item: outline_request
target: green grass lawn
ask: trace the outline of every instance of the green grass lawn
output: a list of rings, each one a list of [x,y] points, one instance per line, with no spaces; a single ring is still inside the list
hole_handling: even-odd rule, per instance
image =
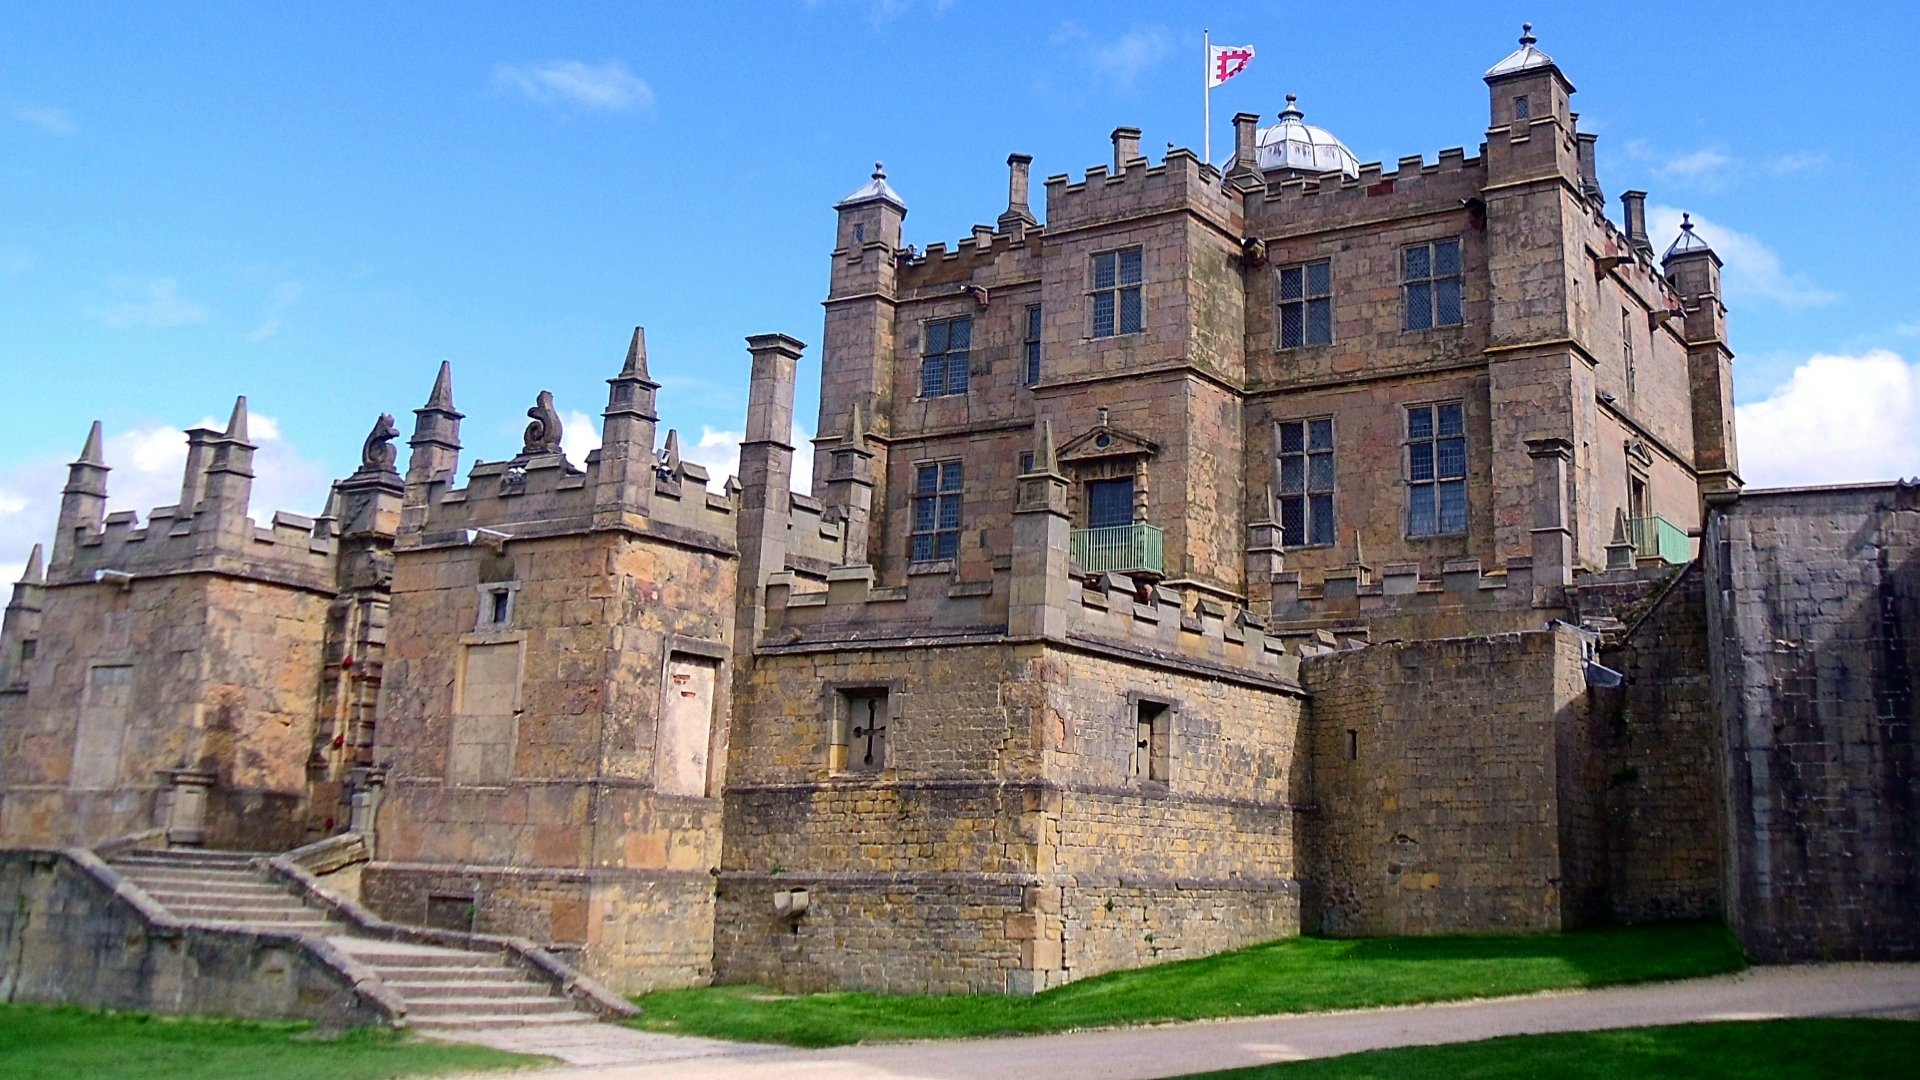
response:
[[[1449,1046],[1404,1048],[1202,1075],[1212,1080],[1536,1080],[1542,1076],[1560,1080],[1707,1080],[1786,1080],[1790,1078],[1870,1078],[1914,1076],[1920,1067],[1920,1022],[1870,1019],[1806,1019],[1693,1025],[1512,1037]]]
[[[480,1047],[434,1043],[388,1030],[357,1029],[333,1037],[314,1034],[308,1025],[156,1016],[56,1007],[0,1004],[0,1076],[13,1080],[78,1080],[94,1076],[136,1080],[214,1080],[272,1077],[276,1080],[368,1080],[544,1065],[548,1059],[509,1054]]]
[[[1292,938],[1204,958],[1091,978],[1033,996],[911,996],[850,992],[784,996],[747,985],[658,992],[636,998],[644,1013],[628,1023],[650,1030],[806,1046],[844,1045],[862,1041],[989,1036],[1210,1018],[1276,1014],[1463,999],[1690,977],[1740,970],[1746,963],[1730,932],[1716,925],[1595,929],[1559,935],[1504,935],[1342,940]]]

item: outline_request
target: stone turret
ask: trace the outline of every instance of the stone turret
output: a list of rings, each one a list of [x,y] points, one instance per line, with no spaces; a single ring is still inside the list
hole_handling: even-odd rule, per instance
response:
[[[1687,342],[1689,375],[1696,462],[1702,494],[1740,488],[1732,386],[1732,353],[1726,341],[1726,310],[1722,300],[1720,258],[1697,232],[1688,215],[1683,215],[1681,234],[1663,255],[1662,264],[1668,279],[1682,300],[1683,334]]]
[[[1008,634],[1016,636],[1064,637],[1067,626],[1067,604],[1071,582],[1069,570],[1071,525],[1068,497],[1069,482],[1060,469],[1051,420],[1041,420],[1036,426],[1036,440],[1031,468],[1017,479],[1018,492],[1014,515],[1014,532],[1009,590]]]
[[[653,446],[657,423],[656,395],[660,385],[649,376],[644,327],[635,326],[622,370],[609,383],[608,405],[603,414],[603,426],[594,499],[594,526],[611,527],[631,518],[644,518],[648,513],[655,483]]]
[[[847,563],[868,565],[871,561],[868,547],[874,483],[873,466],[874,454],[868,439],[863,410],[857,404],[849,411],[847,426],[830,452],[831,468],[826,480],[824,504],[838,511],[845,528],[844,537]]]
[[[108,468],[104,460],[101,422],[95,420],[79,457],[69,465],[69,477],[63,491],[50,564],[57,569],[64,568],[72,559],[78,532],[97,532],[102,526],[105,514]]]
[[[207,537],[207,542],[220,535],[240,532],[250,527],[248,514],[253,478],[253,456],[258,447],[250,442],[247,399],[242,395],[236,399],[226,430],[206,444],[208,455],[201,512],[207,516],[209,524],[196,528],[196,536]]]
[[[31,662],[35,659],[42,609],[42,594],[45,581],[41,545],[34,544],[21,579],[15,584],[0,627],[0,691],[27,684]]]
[[[907,207],[887,181],[883,166],[877,161],[870,181],[837,204],[837,243],[831,259],[830,285],[821,358],[821,395],[816,431],[826,438],[816,441],[814,467],[815,495],[823,495],[825,479],[832,471],[830,433],[846,431],[850,412],[857,404],[873,437],[874,506],[886,505],[887,439],[893,414],[895,335],[902,229]]]

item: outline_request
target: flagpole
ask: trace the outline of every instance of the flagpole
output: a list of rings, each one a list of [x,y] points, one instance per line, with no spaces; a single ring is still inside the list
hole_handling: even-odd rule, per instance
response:
[[[1211,53],[1210,44],[1210,28],[1203,28],[1203,162],[1211,165],[1210,138],[1211,133],[1210,108]]]

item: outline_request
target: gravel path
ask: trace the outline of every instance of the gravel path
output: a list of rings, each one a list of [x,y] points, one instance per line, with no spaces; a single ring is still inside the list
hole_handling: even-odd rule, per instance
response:
[[[551,1054],[572,1064],[538,1074],[554,1080],[589,1077],[611,1080],[1030,1080],[1037,1076],[1052,1080],[1138,1080],[1401,1046],[1473,1041],[1505,1035],[1657,1025],[1702,1021],[1828,1016],[1886,1016],[1920,1020],[1920,964],[1845,965],[1758,968],[1737,975],[1672,983],[1445,1004],[1085,1032],[1033,1037],[883,1044],[824,1050],[803,1050],[649,1034],[602,1025],[583,1025],[565,1036],[580,1041],[571,1047],[518,1043],[512,1030],[494,1033],[486,1042],[501,1049]]]

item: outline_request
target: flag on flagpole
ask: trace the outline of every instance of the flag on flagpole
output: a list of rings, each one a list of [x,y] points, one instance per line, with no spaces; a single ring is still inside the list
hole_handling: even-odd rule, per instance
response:
[[[1207,88],[1211,89],[1220,85],[1243,71],[1254,56],[1254,48],[1249,45],[1230,46],[1226,45],[1218,46],[1208,45]]]

